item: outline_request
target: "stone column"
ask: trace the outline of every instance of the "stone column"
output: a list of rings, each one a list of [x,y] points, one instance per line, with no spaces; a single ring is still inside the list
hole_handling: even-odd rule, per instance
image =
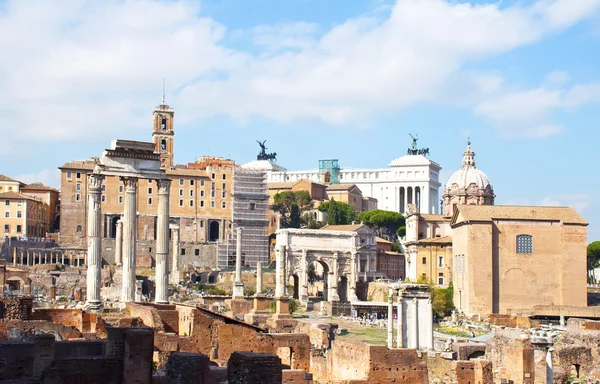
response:
[[[158,206],[157,229],[156,254],[156,280],[155,303],[168,303],[168,278],[169,270],[168,266],[169,232],[169,202],[170,180],[157,180],[158,192]]]
[[[131,302],[135,301],[136,281],[136,251],[137,229],[137,178],[129,177],[122,178],[125,188],[123,236],[123,259],[122,282],[122,291],[121,302]]]
[[[45,254],[44,258],[45,260],[45,264],[48,264],[48,254],[47,252],[43,253]]]
[[[357,252],[353,251],[351,254],[351,274],[349,284],[349,291],[348,293],[350,302],[351,301],[358,301],[358,298],[356,294],[357,271],[357,262],[356,258]]]
[[[418,302],[417,298],[413,298],[412,302],[413,312],[412,310],[411,333],[411,342],[409,346],[409,348],[413,348],[417,349],[419,346],[419,342],[418,338],[419,334],[418,329]]]
[[[122,264],[123,237],[123,222],[120,218],[116,224],[116,228],[115,251],[115,263],[117,266],[121,266]]]
[[[283,287],[282,276],[283,264],[285,260],[285,246],[279,245],[276,251],[276,280],[275,297],[279,297],[283,296]]]
[[[61,256],[61,261],[62,259],[61,264],[63,264],[64,266],[65,262],[64,251],[63,253],[62,251]]]
[[[17,253],[16,246],[13,250],[13,264],[16,265],[17,263]]]
[[[179,268],[180,246],[180,231],[178,227],[172,229],[172,250],[173,256],[172,260],[171,277],[171,283],[175,284],[179,283],[180,278],[179,273]]]
[[[243,298],[244,294],[244,285],[242,281],[242,276],[241,272],[242,264],[242,234],[243,228],[239,227],[235,230],[237,231],[236,238],[236,269],[235,280],[233,290],[233,298]]]
[[[419,321],[419,330],[420,336],[419,342],[422,350],[426,348],[432,350],[434,349],[433,319],[432,301],[430,297],[427,301],[425,306],[423,309],[423,315],[422,317],[424,321]]]
[[[307,256],[308,252],[307,248],[302,250],[301,269],[302,273],[301,274],[299,283],[300,285],[299,294],[299,298],[301,302],[305,304],[308,303],[308,273]]]
[[[256,295],[260,295],[262,292],[263,288],[263,284],[262,280],[263,276],[262,271],[262,264],[261,262],[257,262],[257,267],[256,265],[257,270],[256,275]]]
[[[30,253],[29,251],[25,251],[26,253],[26,257],[27,261],[26,262],[29,267],[30,263]]]
[[[87,224],[88,230],[88,255],[87,282],[86,301],[85,306],[86,310],[97,311],[102,310],[102,304],[100,294],[102,257],[101,254],[102,247],[101,230],[101,186],[104,176],[97,174],[90,174],[88,181],[88,220]]]
[[[554,383],[553,376],[553,369],[552,352],[555,350],[551,347],[547,350],[546,357],[546,383],[548,384],[552,384]]]
[[[387,344],[388,348],[393,348],[393,296],[394,290],[390,288],[388,292],[388,305],[387,338]]]
[[[404,301],[401,295],[400,290],[398,293],[398,297],[397,320],[397,335],[396,348],[404,348],[404,329],[403,318],[404,310],[403,305],[404,307]]]
[[[337,290],[338,281],[339,277],[339,273],[338,252],[334,252],[333,257],[333,266],[331,286],[329,298],[329,301],[339,301],[340,299]]]

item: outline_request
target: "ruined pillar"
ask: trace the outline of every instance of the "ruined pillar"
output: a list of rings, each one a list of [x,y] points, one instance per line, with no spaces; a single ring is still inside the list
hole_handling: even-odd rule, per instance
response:
[[[390,288],[388,292],[388,308],[387,331],[387,344],[388,348],[393,348],[393,296],[394,290]]]
[[[275,297],[279,297],[283,296],[282,269],[285,258],[285,246],[279,245],[276,251],[276,278]]]
[[[418,301],[416,297],[412,299],[413,314],[411,324],[411,342],[409,346],[409,348],[418,348],[419,344],[419,339],[418,341],[419,336],[418,321]]]
[[[554,383],[553,376],[553,369],[552,352],[555,350],[551,347],[547,350],[546,357],[546,383],[548,384],[552,384]]]
[[[104,176],[97,174],[90,174],[88,180],[88,206],[89,206],[87,227],[88,245],[88,254],[89,256],[86,281],[87,283],[85,308],[90,311],[98,311],[102,309],[102,304],[100,295],[101,277],[101,267],[102,261],[101,252],[102,246],[101,233],[101,186]]]
[[[338,252],[334,252],[333,259],[333,268],[331,281],[330,288],[330,294],[328,295],[329,301],[339,301],[340,299],[338,294],[337,287],[339,277],[339,273]]]
[[[257,266],[256,285],[256,295],[260,295],[261,294],[263,290],[262,273],[262,263],[258,261]]]
[[[169,226],[169,202],[170,180],[157,180],[158,192],[158,206],[157,229],[156,254],[156,280],[155,303],[168,303],[168,275],[169,271],[168,264]]]
[[[17,251],[16,247],[14,248],[13,249],[13,264],[16,265],[17,263]]]
[[[26,262],[29,267],[30,263],[30,253],[28,250],[24,252],[26,252],[26,257],[27,261]]]
[[[404,335],[403,326],[404,328],[403,320],[404,310],[403,305],[404,307],[404,301],[402,297],[401,292],[398,292],[397,321],[397,335],[396,348],[404,348]]]
[[[180,233],[179,227],[175,227],[177,228],[173,228],[172,235],[172,250],[173,256],[172,260],[171,277],[171,283],[175,284],[179,283],[180,278],[179,271],[180,244]]]
[[[434,349],[433,319],[433,312],[431,296],[427,299],[425,306],[422,311],[423,312],[422,316],[425,321],[419,321],[419,325],[420,333],[422,337],[419,341],[422,350],[426,348],[432,350]]]
[[[65,259],[64,252],[61,252],[61,264],[65,265],[63,264],[65,264]]]
[[[358,252],[354,251],[351,254],[351,275],[349,283],[349,291],[348,293],[350,302],[351,301],[358,301],[358,298],[356,293],[357,271],[357,260],[356,256]]]
[[[115,251],[115,263],[117,266],[121,266],[122,264],[123,237],[123,222],[120,218],[116,224],[116,228]]]
[[[299,283],[300,285],[299,294],[299,298],[301,302],[305,304],[308,303],[308,265],[307,260],[308,250],[304,249],[302,250],[301,269],[301,274]]]
[[[121,302],[131,302],[135,301],[136,279],[136,251],[137,229],[137,212],[136,208],[137,200],[137,178],[129,177],[124,177],[121,179],[124,183],[125,188],[124,215],[123,242],[123,259],[122,282],[122,289]]]
[[[236,269],[235,280],[233,288],[233,298],[243,298],[244,294],[244,285],[242,281],[242,276],[241,272],[242,264],[242,234],[243,228],[239,227],[235,229],[237,230],[236,239]]]

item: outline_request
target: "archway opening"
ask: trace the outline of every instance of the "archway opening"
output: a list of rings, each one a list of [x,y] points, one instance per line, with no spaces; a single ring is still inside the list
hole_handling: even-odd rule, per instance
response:
[[[209,226],[209,242],[217,242],[219,239],[219,222],[217,221],[211,221],[211,222]]]
[[[344,302],[348,301],[348,280],[346,276],[342,276],[339,281],[337,287],[337,291],[339,298],[340,302]]]
[[[321,299],[325,301],[329,299],[328,290],[330,285],[329,278],[329,268],[327,264],[321,261],[315,261],[309,264],[307,272],[308,276],[308,294],[313,297]]]
[[[299,284],[299,279],[298,275],[294,274],[289,277],[288,282],[288,292],[291,293],[293,298],[297,300],[299,300],[299,293],[300,289]]]

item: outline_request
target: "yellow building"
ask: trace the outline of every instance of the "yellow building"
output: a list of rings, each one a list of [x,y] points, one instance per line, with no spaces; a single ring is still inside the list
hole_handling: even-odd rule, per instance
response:
[[[53,188],[47,186],[42,183],[33,183],[21,187],[21,193],[34,198],[40,200],[46,204],[46,209],[47,227],[45,231],[49,233],[52,233],[57,231],[59,227],[59,211],[60,207],[59,200],[59,191]]]
[[[451,220],[454,259],[453,266],[454,304],[461,311],[469,315],[476,315],[530,313],[536,306],[536,314],[544,313],[544,308],[548,308],[548,313],[556,313],[555,309],[562,307],[587,307],[587,260],[586,228],[588,224],[574,209],[567,207],[501,206],[458,205]]]
[[[452,239],[449,235],[444,237],[424,238],[413,243],[417,248],[417,257],[410,261],[416,263],[416,273],[417,279],[421,279],[429,282],[430,281],[439,286],[444,287],[448,285],[452,280]]]
[[[7,176],[0,174],[0,193],[9,192],[14,192],[19,193],[21,187],[25,186],[25,184],[17,180],[15,180]]]
[[[233,160],[216,157],[202,157],[198,161],[184,165],[174,165],[174,127],[173,122],[174,110],[164,103],[154,109],[152,137],[156,147],[155,151],[161,154],[161,161],[168,176],[171,180],[170,201],[170,217],[180,223],[180,241],[185,242],[203,243],[223,241],[231,226],[231,188],[233,169],[237,166]],[[60,239],[61,245],[76,247],[85,247],[87,230],[87,184],[88,176],[99,161],[98,157],[86,160],[69,162],[60,167],[61,173],[61,209],[60,222],[61,234]],[[153,241],[156,237],[156,227],[158,198],[156,182],[140,179],[137,186],[138,241]],[[102,184],[102,234],[105,239],[115,238],[117,223],[123,213],[124,205],[124,185],[117,177],[106,177]]]
[[[45,237],[48,224],[48,219],[47,215],[48,209],[48,205],[42,201],[33,197],[23,194],[15,192],[5,192],[0,195],[0,203],[3,210],[0,219],[0,228],[2,228],[4,236],[31,237]]]

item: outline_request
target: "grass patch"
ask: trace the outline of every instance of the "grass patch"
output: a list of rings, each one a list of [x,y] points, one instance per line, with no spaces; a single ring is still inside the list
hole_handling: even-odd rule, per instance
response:
[[[339,337],[346,338],[363,342],[370,344],[381,345],[387,345],[387,328],[371,327],[360,327],[362,328],[349,329],[347,334],[336,336]]]
[[[435,331],[445,334],[454,336],[470,338],[471,334],[468,332],[462,330],[458,330],[453,328],[447,327],[440,327],[435,329]]]

